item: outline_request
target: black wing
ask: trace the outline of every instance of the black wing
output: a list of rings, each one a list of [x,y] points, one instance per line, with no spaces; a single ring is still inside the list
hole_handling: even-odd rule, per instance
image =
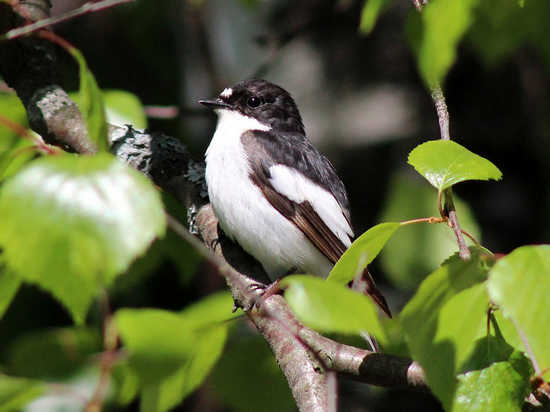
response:
[[[250,176],[253,182],[259,187],[266,198],[279,212],[296,225],[317,248],[333,263],[337,261],[347,248],[340,238],[329,228],[314,209],[310,202],[306,201],[296,203],[277,191],[270,182],[271,175],[269,170],[272,166],[281,164],[295,169],[313,182],[331,193],[340,206],[342,212],[349,225],[349,204],[344,186],[329,161],[315,149],[303,135],[290,133],[274,136],[272,132],[260,131],[250,131],[242,135],[242,142],[248,157],[252,172]]]
[[[296,169],[305,176],[332,194],[340,206],[342,212],[350,228],[349,205],[345,188],[329,161],[315,149],[302,134],[279,134],[276,139],[273,133],[262,131],[250,131],[242,135],[242,140],[251,168],[250,178],[260,189],[268,201],[284,216],[295,224],[307,237],[333,264],[337,262],[347,248],[340,238],[328,227],[308,201],[296,203],[277,191],[271,183],[270,167],[280,164]],[[391,318],[391,312],[384,297],[378,289],[370,273],[365,269],[362,274],[361,278],[364,285],[364,290],[385,313]]]

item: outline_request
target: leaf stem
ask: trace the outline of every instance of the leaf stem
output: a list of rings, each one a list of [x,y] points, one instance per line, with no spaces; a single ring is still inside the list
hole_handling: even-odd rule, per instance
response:
[[[446,221],[446,218],[442,217],[437,217],[431,216],[433,217],[420,218],[403,221],[400,222],[401,227],[402,226],[419,223],[427,223],[431,224],[438,223],[442,223]]]
[[[471,234],[467,231],[463,229],[461,229],[462,234],[466,235],[475,245],[479,247],[483,247],[477,239]]]

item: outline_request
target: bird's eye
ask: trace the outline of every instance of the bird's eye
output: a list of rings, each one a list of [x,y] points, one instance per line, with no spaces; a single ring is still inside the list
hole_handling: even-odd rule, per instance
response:
[[[253,96],[248,99],[247,104],[250,108],[254,108],[258,107],[261,103],[261,99],[255,96]]]

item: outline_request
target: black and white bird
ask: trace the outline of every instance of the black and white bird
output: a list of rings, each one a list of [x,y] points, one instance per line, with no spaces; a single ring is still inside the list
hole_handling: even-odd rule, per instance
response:
[[[280,87],[264,80],[254,79],[243,81],[222,91],[216,99],[199,101],[214,110],[218,116],[217,127],[206,153],[206,179],[211,205],[223,231],[260,262],[272,280],[295,271],[326,277],[335,263],[350,245],[354,236],[350,221],[349,204],[345,188],[332,165],[307,139],[299,111],[290,94]],[[366,272],[371,283],[369,293],[377,304],[389,315],[389,309],[384,298],[376,288],[370,275]]]

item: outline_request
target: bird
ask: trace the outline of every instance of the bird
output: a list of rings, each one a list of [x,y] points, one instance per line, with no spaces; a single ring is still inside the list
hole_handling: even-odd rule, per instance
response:
[[[345,187],[329,160],[316,149],[308,139],[298,107],[289,93],[281,87],[263,79],[247,79],[225,89],[214,99],[199,100],[199,103],[213,110],[218,116],[217,126],[205,154],[205,177],[210,202],[223,232],[260,263],[272,281],[292,273],[301,272],[327,277],[332,268],[353,241],[354,233],[351,225],[349,201]],[[391,312],[384,297],[376,287],[370,275],[366,269],[367,292],[381,309],[391,317]]]

